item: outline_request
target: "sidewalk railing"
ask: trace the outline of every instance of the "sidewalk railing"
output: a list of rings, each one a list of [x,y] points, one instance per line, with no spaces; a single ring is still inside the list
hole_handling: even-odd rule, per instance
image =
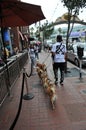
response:
[[[25,53],[21,53],[23,54],[17,58],[16,59],[16,60],[9,65],[8,64],[9,77],[10,87],[8,84],[8,77],[6,68],[4,68],[4,69],[0,74],[0,107],[1,105],[7,96],[8,94],[8,88],[10,90],[14,84],[20,74],[21,71],[28,59],[28,54],[26,51]]]

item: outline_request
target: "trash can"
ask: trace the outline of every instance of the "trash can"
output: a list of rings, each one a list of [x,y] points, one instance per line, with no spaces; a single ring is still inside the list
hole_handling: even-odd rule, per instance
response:
[[[83,59],[82,58],[84,54],[83,51],[84,53],[84,48],[80,46],[77,46],[77,54],[79,58],[79,59]]]

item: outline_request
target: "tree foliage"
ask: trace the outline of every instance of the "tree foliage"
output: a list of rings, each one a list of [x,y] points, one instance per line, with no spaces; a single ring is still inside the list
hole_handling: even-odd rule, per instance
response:
[[[53,23],[48,23],[48,21],[47,21],[40,27],[40,31],[43,31],[44,37],[44,39],[48,39],[52,33],[53,33],[54,29]]]
[[[73,10],[75,12],[79,13],[79,9],[82,8],[86,7],[86,0],[60,0],[64,3],[64,7],[65,5],[69,10]]]
[[[35,34],[38,39],[40,39],[40,33],[42,30],[43,34],[43,39],[48,39],[52,33],[53,33],[54,29],[53,23],[48,23],[47,19],[46,22],[41,25],[40,23],[40,26],[36,27],[36,31]]]
[[[62,4],[67,7],[68,11],[68,16],[66,16],[66,20],[68,21],[68,27],[67,34],[67,38],[66,43],[68,44],[68,40],[71,32],[73,28],[74,23],[76,15],[79,15],[80,9],[84,9],[82,8],[86,7],[86,0],[60,0],[64,3]],[[70,29],[71,17],[73,18],[72,24],[73,23],[72,25],[72,29],[71,27]],[[67,46],[68,46],[69,45],[67,45]]]
[[[68,15],[66,21],[67,19],[68,25],[67,33],[66,42],[66,46],[68,50],[68,42],[70,34],[73,28],[76,15],[80,15],[79,14],[80,9],[84,9],[82,8],[86,7],[86,0],[60,0],[64,3],[62,4],[67,7],[68,11]],[[73,17],[72,23],[72,27],[70,28],[71,21],[71,17]],[[66,71],[64,72],[67,72],[67,64],[66,67]]]

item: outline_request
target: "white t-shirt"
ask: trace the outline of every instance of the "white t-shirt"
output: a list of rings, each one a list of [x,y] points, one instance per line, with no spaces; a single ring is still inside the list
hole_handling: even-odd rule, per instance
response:
[[[54,44],[53,45],[51,51],[51,52],[55,52],[54,61],[56,63],[58,63],[63,62],[61,63],[65,62],[65,58],[64,57],[66,56],[64,56],[66,52],[66,44],[58,42]]]

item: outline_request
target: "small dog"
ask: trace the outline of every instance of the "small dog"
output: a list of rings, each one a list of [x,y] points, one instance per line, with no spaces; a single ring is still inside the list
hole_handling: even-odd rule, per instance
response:
[[[52,105],[52,109],[56,109],[55,108],[57,97],[55,86],[55,84],[53,83],[48,83],[47,91],[46,89],[48,96],[49,94],[51,105]]]
[[[35,65],[44,71],[46,71],[46,65],[43,63],[44,64],[38,63]]]
[[[56,90],[55,86],[56,87],[55,85],[48,77],[46,65],[44,64],[37,63],[37,71],[39,76],[41,80],[45,91],[48,95],[49,96],[52,107],[52,109],[55,109],[56,101],[57,99]]]
[[[50,79],[49,80],[47,76],[42,78],[42,83],[45,91],[47,94],[48,83],[49,85]]]
[[[36,69],[39,77],[40,79],[43,72],[43,70],[38,67]]]

